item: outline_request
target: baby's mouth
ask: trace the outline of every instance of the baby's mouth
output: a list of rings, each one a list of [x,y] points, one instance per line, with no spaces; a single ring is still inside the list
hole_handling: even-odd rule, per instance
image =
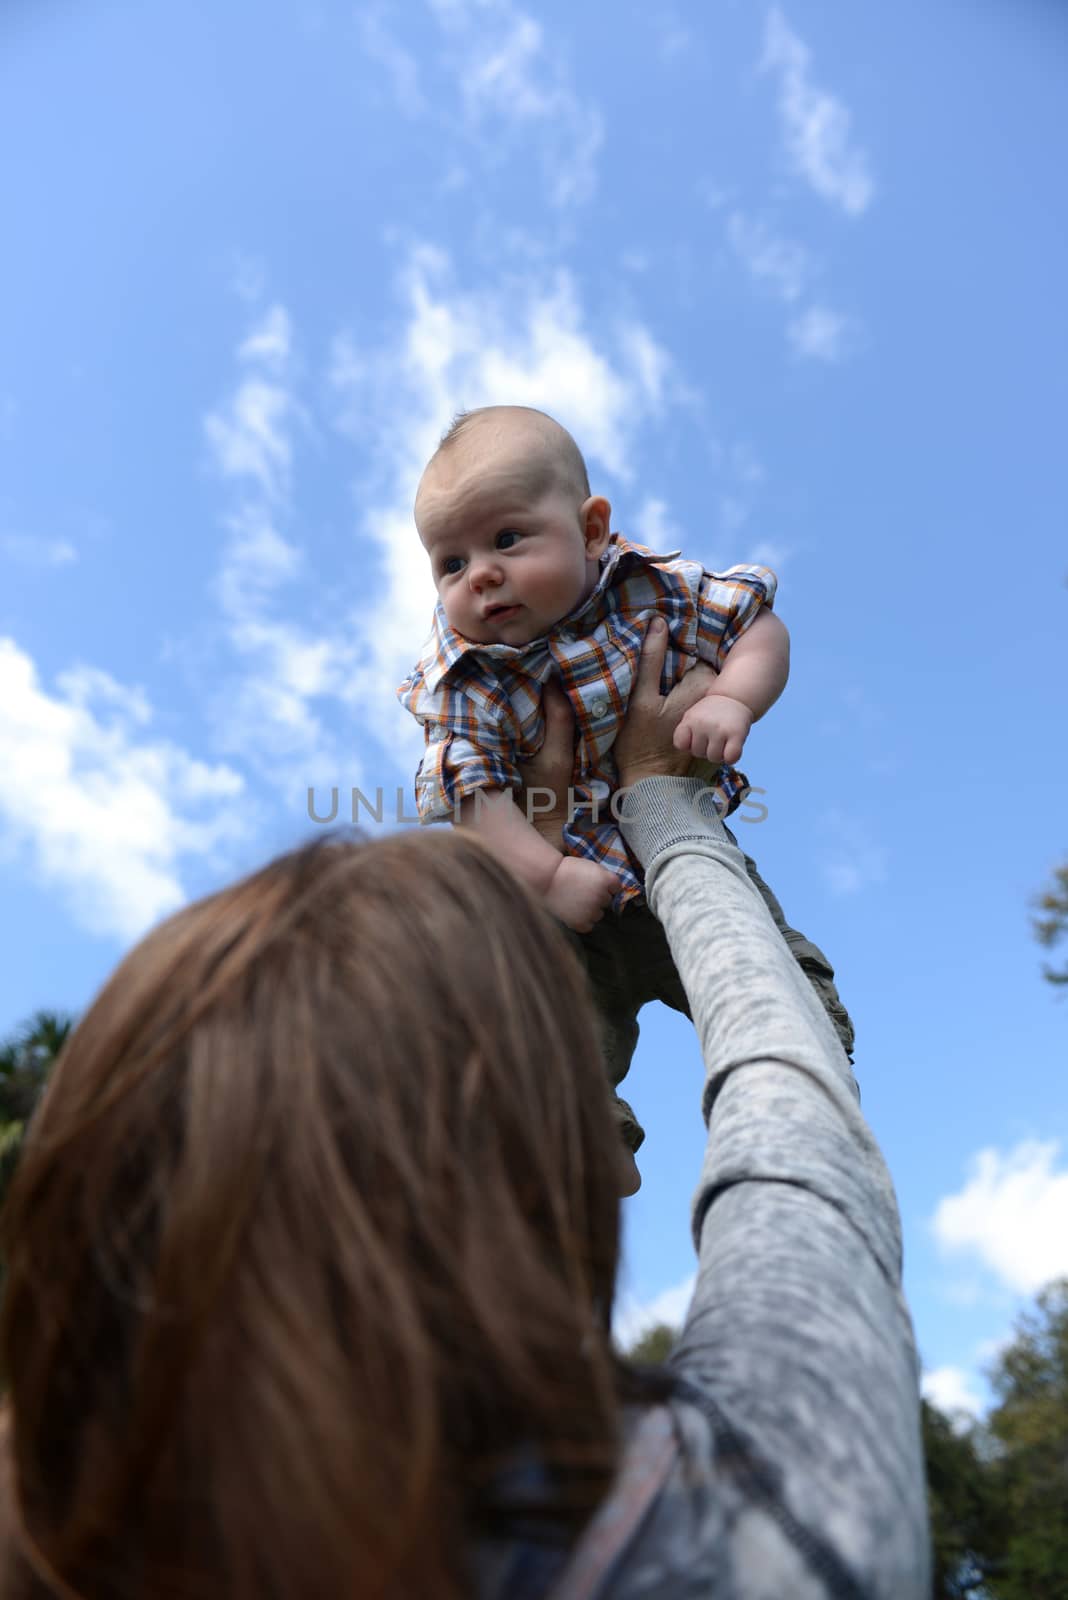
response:
[[[505,620],[512,615],[518,612],[521,607],[517,604],[502,604],[488,608],[484,615],[484,620],[492,622]]]

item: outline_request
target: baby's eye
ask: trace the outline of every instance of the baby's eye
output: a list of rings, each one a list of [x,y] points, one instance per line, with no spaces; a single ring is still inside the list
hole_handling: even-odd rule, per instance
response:
[[[503,530],[497,535],[496,544],[497,548],[502,549],[510,548],[520,537],[519,533],[515,530]]]
[[[443,575],[455,575],[461,571],[463,566],[463,559],[457,556],[453,556],[444,559],[441,564],[441,570]]]

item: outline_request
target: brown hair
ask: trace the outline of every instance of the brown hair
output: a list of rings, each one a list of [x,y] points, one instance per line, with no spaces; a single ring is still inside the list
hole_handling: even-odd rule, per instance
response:
[[[472,1537],[506,1535],[528,1510],[573,1538],[611,1481],[617,1453],[619,1401],[629,1380],[607,1337],[618,1251],[618,1155],[584,978],[559,929],[475,840],[434,831],[365,842],[335,837],[298,850],[163,923],[125,959],[70,1039],[33,1127],[4,1217],[7,1282],[0,1328],[0,1354],[10,1387],[14,1466],[30,1592],[124,1597],[343,1597],[451,1600],[470,1591],[465,1557]],[[501,1492],[501,1472],[524,1446],[544,1469],[544,1494],[531,1506]]]
[[[549,414],[535,408],[520,406],[484,406],[468,411],[459,411],[443,434],[432,461],[449,450],[481,422],[504,417],[523,418],[532,425],[532,432],[538,446],[533,462],[541,473],[545,486],[559,482],[573,491],[580,502],[589,498],[591,490],[585,459],[571,434]]]

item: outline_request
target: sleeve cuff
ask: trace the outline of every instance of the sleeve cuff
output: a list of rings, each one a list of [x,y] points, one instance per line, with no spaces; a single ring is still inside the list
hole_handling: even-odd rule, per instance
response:
[[[622,792],[626,796],[617,805],[620,828],[626,844],[646,870],[662,852],[687,841],[715,842],[730,845],[731,840],[715,806],[715,790],[698,777],[651,776]]]

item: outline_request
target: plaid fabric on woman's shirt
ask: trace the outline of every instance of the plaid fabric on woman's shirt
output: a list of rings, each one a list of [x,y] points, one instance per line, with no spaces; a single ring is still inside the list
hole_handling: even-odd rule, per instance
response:
[[[717,575],[673,552],[662,555],[613,534],[593,593],[547,634],[525,645],[474,644],[450,629],[440,602],[421,659],[397,691],[401,701],[424,726],[427,747],[416,777],[416,803],[423,823],[459,817],[460,800],[481,789],[521,789],[519,763],[540,749],[545,733],[541,693],[554,673],[572,706],[578,735],[573,780],[575,816],[563,829],[567,849],[612,869],[621,884],[614,909],[643,894],[641,870],[628,853],[608,805],[619,784],[612,748],[626,710],[648,621],[655,614],[666,618],[670,635],[661,689],[666,693],[695,658],[720,669],[730,649],[764,607],[773,604],[777,579],[767,568],[738,566]],[[720,815],[729,815],[745,794],[747,778],[724,766],[711,786]]]

